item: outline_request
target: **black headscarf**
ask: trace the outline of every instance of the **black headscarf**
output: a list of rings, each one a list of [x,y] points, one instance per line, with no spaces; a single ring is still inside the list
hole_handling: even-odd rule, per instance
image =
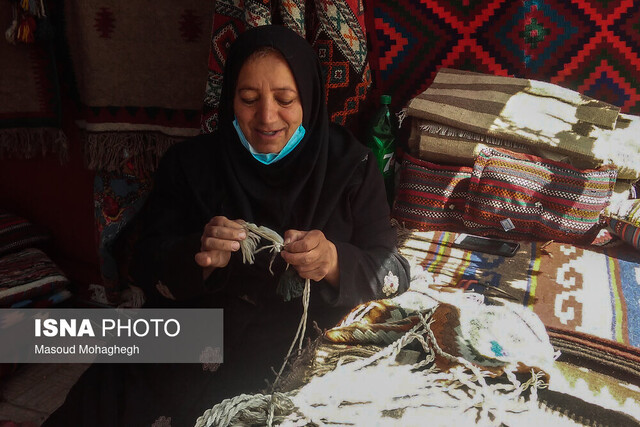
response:
[[[317,228],[322,229],[340,200],[344,188],[359,161],[366,156],[367,150],[347,132],[329,123],[325,100],[324,76],[318,57],[308,42],[293,31],[283,26],[260,26],[248,30],[239,36],[232,46],[226,61],[219,111],[219,129],[217,134],[222,145],[219,149],[223,152],[222,167],[227,194],[222,212],[273,228],[280,232],[293,228],[304,230]],[[233,105],[236,84],[241,67],[251,54],[262,47],[272,47],[280,52],[288,64],[296,81],[303,110],[303,125],[306,130],[304,138],[292,152],[276,163],[265,165],[255,160],[240,142],[232,123],[234,118]]]

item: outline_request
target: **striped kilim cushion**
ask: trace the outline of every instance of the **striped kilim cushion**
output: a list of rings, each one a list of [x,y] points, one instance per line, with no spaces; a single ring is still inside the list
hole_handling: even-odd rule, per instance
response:
[[[0,258],[0,307],[8,307],[18,302],[49,294],[66,287],[69,282],[67,278],[54,262],[41,250],[33,248],[29,248],[19,252],[8,254]]]
[[[26,219],[12,213],[0,209],[0,256],[4,254],[21,250],[31,246],[35,246],[49,239],[49,235],[40,227],[32,223]]]
[[[464,217],[465,226],[476,234],[493,235],[514,239],[553,240],[571,243],[589,243],[603,224],[599,216],[608,204],[618,172],[608,167],[595,170],[580,170],[563,163],[555,162],[534,156],[490,148],[481,151],[474,166],[470,182]]]
[[[616,218],[609,218],[609,225],[615,234],[623,240],[627,242],[633,246],[637,249],[640,249],[640,228],[636,225],[630,223]]]
[[[392,216],[407,228],[422,230],[452,230],[461,228],[468,188],[472,170],[470,167],[444,166],[417,159],[405,154],[400,169],[398,186]]]
[[[640,199],[634,199],[632,200],[626,200],[613,205],[608,208],[606,214],[609,226],[613,232],[619,237],[636,248],[640,250]]]

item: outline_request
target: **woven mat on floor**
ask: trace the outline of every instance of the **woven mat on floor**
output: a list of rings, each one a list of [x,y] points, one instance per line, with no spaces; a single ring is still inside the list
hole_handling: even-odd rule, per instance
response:
[[[548,328],[574,335],[591,336],[617,343],[624,348],[640,353],[640,266],[640,253],[629,246],[623,245],[606,249],[595,247],[579,247],[568,244],[552,243],[545,246],[543,242],[522,242],[518,254],[510,258],[459,249],[450,246],[458,233],[435,231],[431,232],[413,232],[402,241],[399,251],[415,265],[433,275],[436,284],[446,287],[460,288],[490,296],[502,296],[501,290],[509,294],[513,299],[534,311]]]

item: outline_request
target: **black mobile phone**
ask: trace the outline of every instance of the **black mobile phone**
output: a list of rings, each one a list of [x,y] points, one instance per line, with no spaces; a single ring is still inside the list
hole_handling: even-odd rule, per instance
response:
[[[482,252],[497,255],[508,257],[514,256],[519,248],[520,244],[515,242],[466,234],[463,233],[456,237],[453,243],[453,246],[469,250]]]

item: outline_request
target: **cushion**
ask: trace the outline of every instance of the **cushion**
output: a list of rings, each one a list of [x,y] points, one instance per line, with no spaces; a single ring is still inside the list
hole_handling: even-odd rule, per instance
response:
[[[53,261],[43,252],[39,249],[33,248],[28,248],[18,252],[8,254],[0,258],[0,307],[8,307],[18,302],[49,294],[66,287],[69,281]]]
[[[557,162],[530,155],[491,148],[486,148],[481,151],[475,163],[470,181],[464,216],[464,224],[474,234],[498,236],[513,239],[555,241],[571,243],[590,243],[604,225],[599,215],[608,205],[618,173],[613,168],[607,167],[596,169],[581,170],[564,163]]]
[[[30,247],[35,246],[49,239],[48,233],[41,227],[35,225],[23,218],[7,211],[0,209],[0,256],[11,252],[15,252]]]
[[[626,200],[609,207],[605,212],[608,224],[613,233],[637,249],[640,249],[640,199]]]
[[[417,159],[404,153],[402,163],[400,168],[396,198],[392,212],[392,217],[408,228],[423,230],[448,230],[461,228],[468,187],[472,171],[470,167],[451,166],[444,166]]]

